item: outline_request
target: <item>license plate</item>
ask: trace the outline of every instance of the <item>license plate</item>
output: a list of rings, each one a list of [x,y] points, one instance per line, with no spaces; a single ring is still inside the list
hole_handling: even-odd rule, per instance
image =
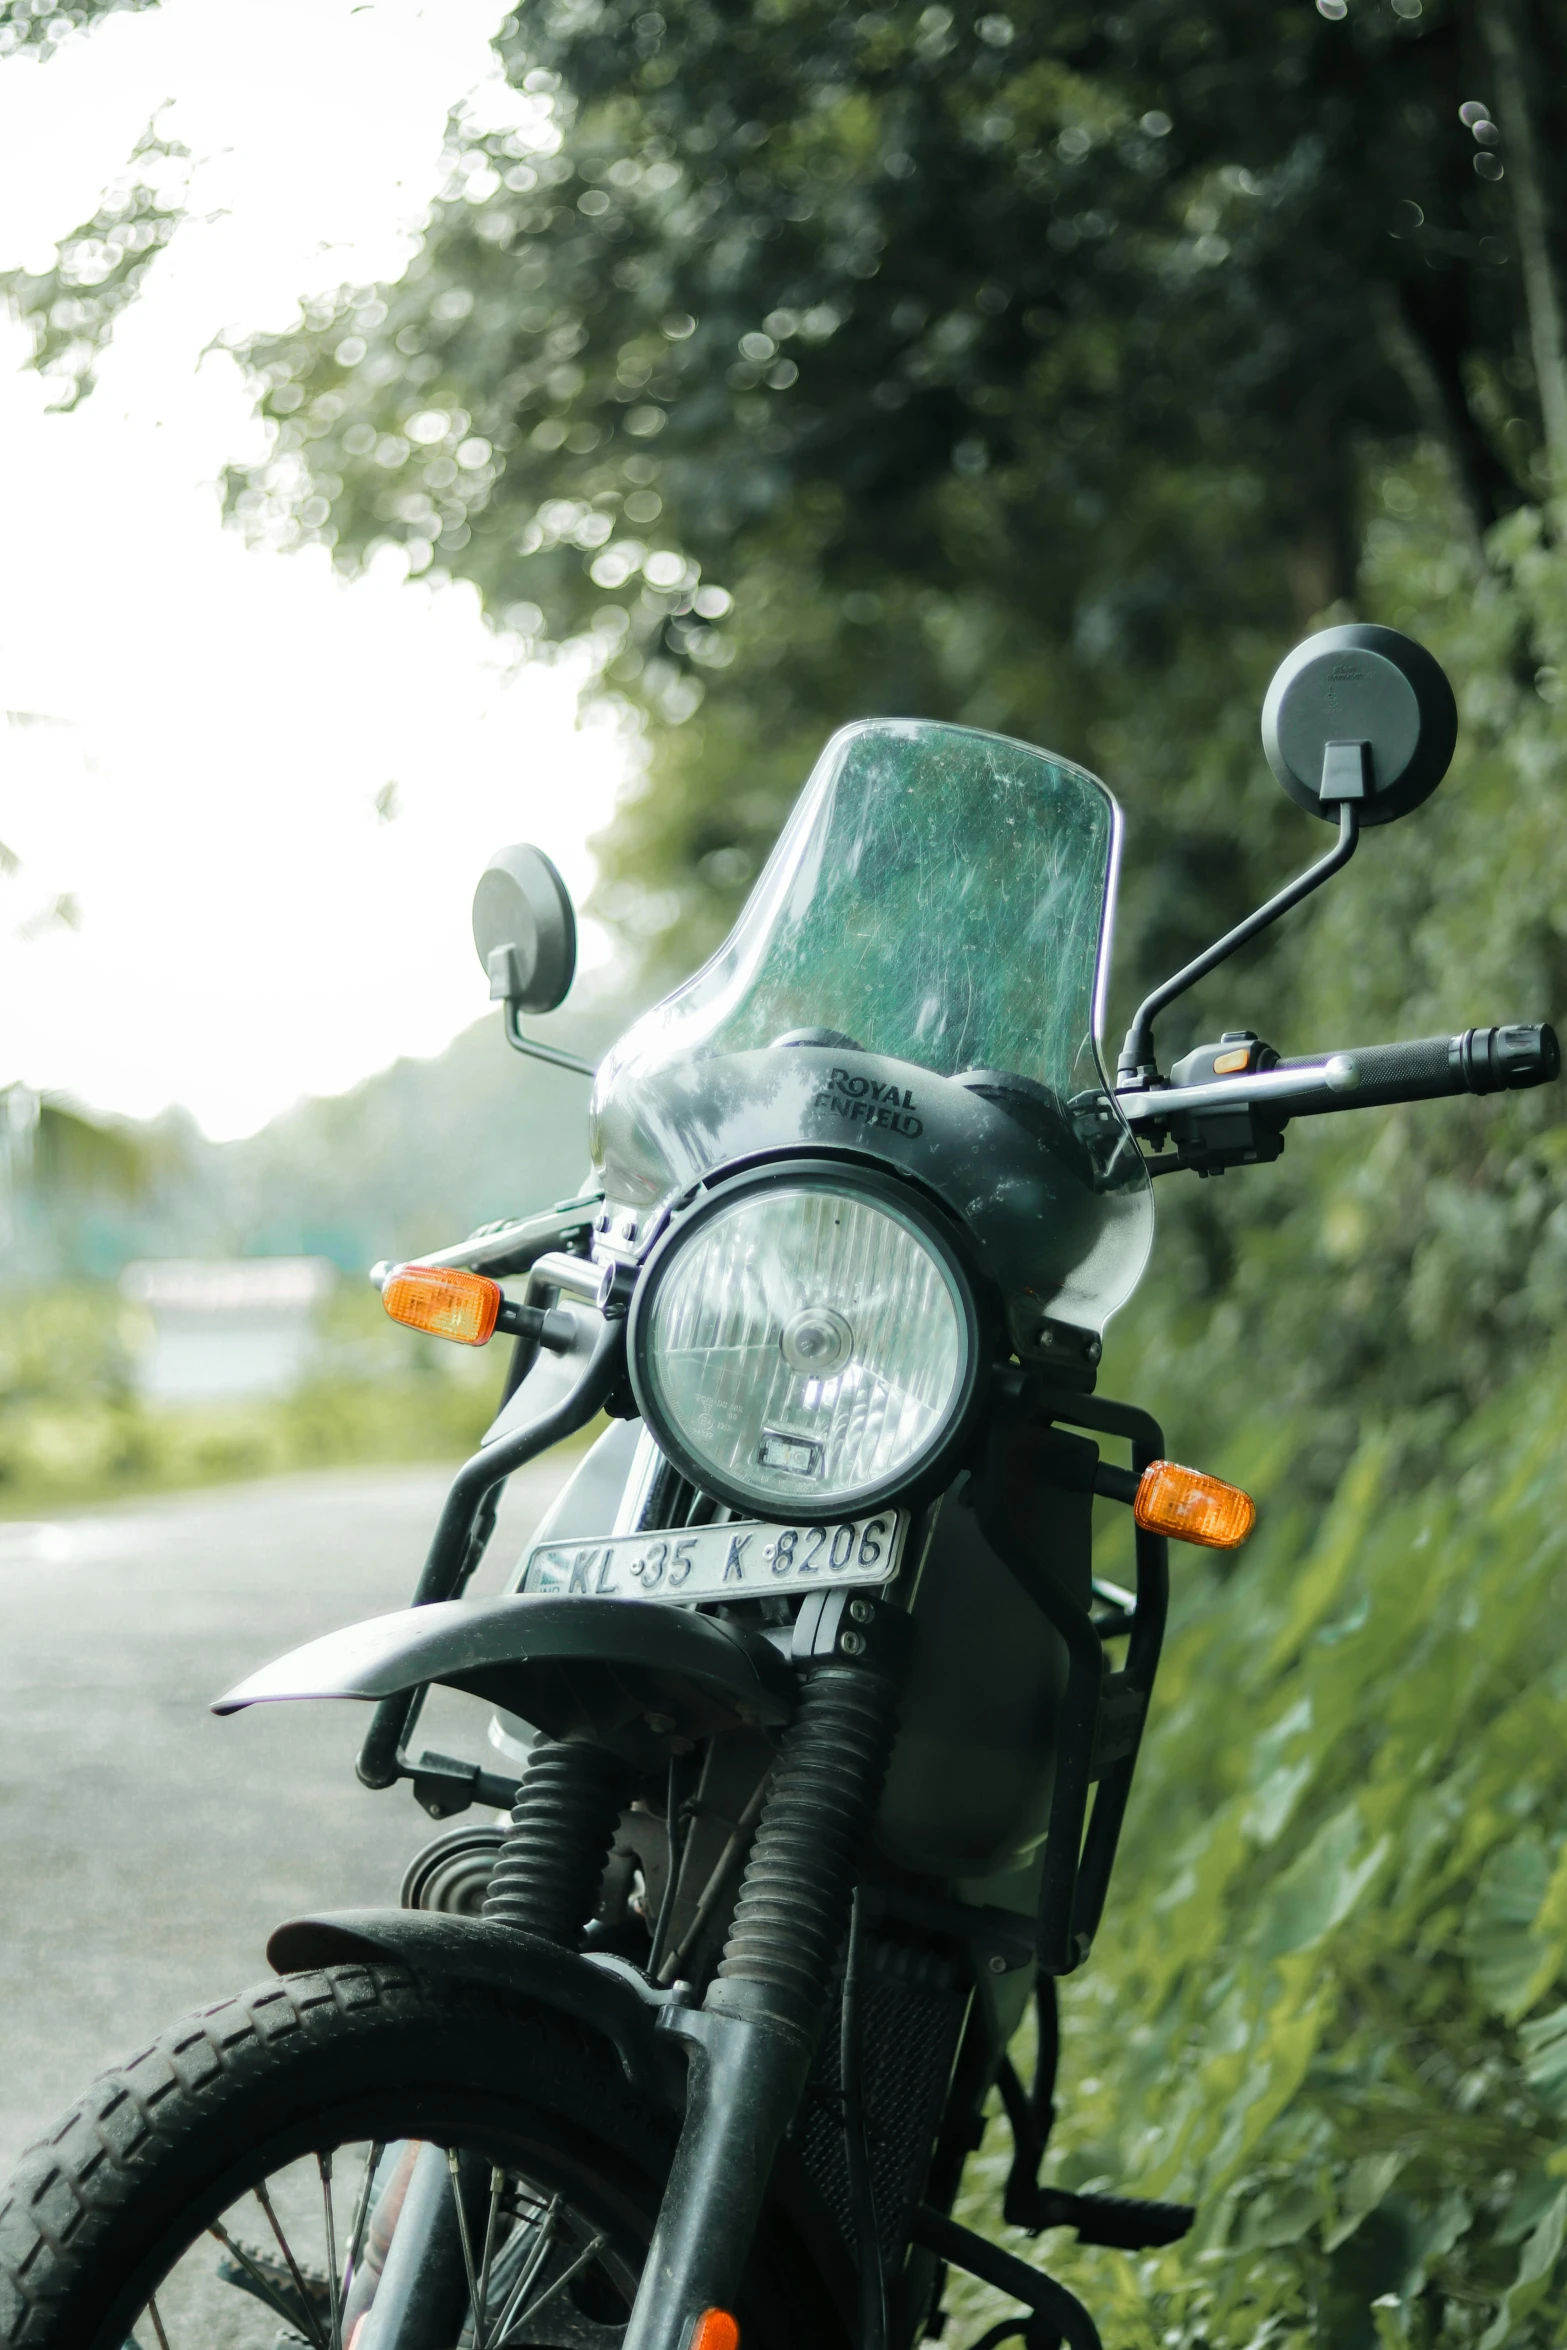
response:
[[[523,1592],[652,1598],[682,1601],[746,1598],[819,1589],[825,1585],[877,1585],[889,1582],[897,1570],[909,1522],[907,1512],[884,1512],[835,1525],[796,1525],[747,1522],[538,1545],[529,1554],[519,1588]]]

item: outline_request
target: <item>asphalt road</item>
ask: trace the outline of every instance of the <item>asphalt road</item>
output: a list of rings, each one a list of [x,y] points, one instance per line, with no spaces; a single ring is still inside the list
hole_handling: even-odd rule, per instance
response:
[[[184,2012],[265,1976],[264,1943],[272,1926],[303,1909],[393,1903],[409,1857],[438,1830],[403,1788],[372,1796],[355,1782],[352,1763],[369,1709],[341,1704],[266,1705],[219,1722],[208,1703],[259,1663],[325,1631],[405,1604],[450,1474],[435,1467],[314,1475],[185,1495],[35,1523],[0,1523],[0,2176],[105,2064],[131,2053]],[[497,1587],[569,1464],[556,1457],[512,1481],[478,1591]],[[474,1701],[445,1696],[432,1741],[445,1751],[480,1755],[486,1711]]]

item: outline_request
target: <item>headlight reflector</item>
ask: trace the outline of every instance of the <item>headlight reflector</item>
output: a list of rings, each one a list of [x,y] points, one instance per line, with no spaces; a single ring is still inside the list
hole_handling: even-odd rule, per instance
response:
[[[909,1480],[953,1432],[973,1388],[976,1354],[973,1310],[961,1275],[922,1218],[886,1197],[843,1188],[827,1177],[751,1185],[702,1214],[653,1264],[633,1313],[632,1368],[639,1404],[664,1449],[706,1490],[735,1505],[803,1518],[839,1516]]]

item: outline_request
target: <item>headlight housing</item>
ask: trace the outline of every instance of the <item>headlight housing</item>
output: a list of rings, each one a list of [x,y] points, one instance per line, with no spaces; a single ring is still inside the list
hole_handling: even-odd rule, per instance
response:
[[[771,1170],[721,1187],[670,1229],[647,1265],[632,1307],[629,1338],[630,1375],[640,1410],[665,1454],[701,1489],[737,1508],[794,1521],[823,1521],[853,1516],[929,1482],[966,1431],[982,1359],[973,1289],[943,1229],[906,1188],[830,1168]]]

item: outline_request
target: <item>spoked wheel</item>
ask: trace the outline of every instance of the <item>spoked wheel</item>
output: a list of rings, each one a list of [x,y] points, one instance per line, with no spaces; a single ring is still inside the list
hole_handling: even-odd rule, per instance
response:
[[[186,2344],[248,2350],[299,2343],[303,2350],[368,2350],[372,2340],[398,2337],[390,2302],[422,2341],[490,2350],[527,2345],[617,2350],[634,2296],[640,2262],[612,2243],[612,2229],[579,2210],[563,2191],[470,2149],[413,2140],[351,2143],[317,2151],[259,2180],[206,2230],[149,2297],[127,2340],[127,2350],[183,2350]],[[416,2270],[392,2260],[400,2235],[418,2238]]]
[[[22,2350],[422,2350],[619,2350],[673,2148],[673,2119],[638,2096],[605,2046],[561,2020],[470,1987],[425,1983],[397,1969],[353,1966],[285,1978],[195,2017],[108,2075],[24,2162],[0,2206],[0,2342]],[[813,2338],[815,2294],[796,2292],[786,2264],[756,2279],[753,2320],[741,2309],[747,2350]]]

